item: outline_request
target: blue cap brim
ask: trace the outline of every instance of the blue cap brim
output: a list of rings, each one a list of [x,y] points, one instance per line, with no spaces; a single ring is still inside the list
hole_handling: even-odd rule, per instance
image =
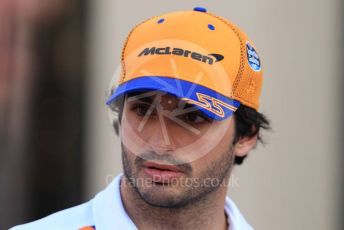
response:
[[[209,117],[216,120],[224,120],[232,115],[240,105],[239,101],[229,98],[215,91],[203,86],[187,81],[175,78],[159,76],[145,76],[136,78],[126,82],[117,87],[115,91],[106,102],[108,106],[119,97],[125,94],[141,91],[145,91],[158,90],[172,94],[188,103],[195,105],[199,110]]]

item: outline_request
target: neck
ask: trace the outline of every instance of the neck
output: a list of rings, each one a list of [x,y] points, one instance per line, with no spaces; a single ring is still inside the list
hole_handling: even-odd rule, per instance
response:
[[[135,189],[125,176],[122,176],[120,189],[123,203],[128,214],[139,230],[140,229],[199,229],[227,229],[227,218],[224,211],[224,206],[226,194],[226,188],[223,186],[212,192],[199,201],[193,203],[181,208],[165,208],[152,206],[148,204],[143,200]]]

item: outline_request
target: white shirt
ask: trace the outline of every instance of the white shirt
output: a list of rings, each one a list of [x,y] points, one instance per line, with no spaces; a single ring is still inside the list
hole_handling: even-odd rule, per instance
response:
[[[97,194],[94,198],[87,202],[77,206],[57,212],[46,217],[27,224],[16,226],[9,230],[73,230],[89,227],[92,227],[97,230],[114,230],[118,229],[123,230],[137,230],[137,228],[124,209],[120,192],[120,181],[123,174],[121,173],[115,177],[115,179],[102,191]],[[228,217],[229,226],[230,226],[228,230],[254,230],[246,221],[232,200],[228,197],[226,197],[224,209]]]

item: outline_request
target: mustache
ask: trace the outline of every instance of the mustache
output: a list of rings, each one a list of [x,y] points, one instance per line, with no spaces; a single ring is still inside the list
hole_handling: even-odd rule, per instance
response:
[[[183,172],[188,173],[192,172],[192,168],[190,164],[183,161],[175,158],[173,155],[167,154],[158,154],[153,151],[149,151],[141,154],[136,157],[134,162],[136,166],[139,166],[148,161],[153,161],[162,164],[167,164],[174,165],[183,171]]]

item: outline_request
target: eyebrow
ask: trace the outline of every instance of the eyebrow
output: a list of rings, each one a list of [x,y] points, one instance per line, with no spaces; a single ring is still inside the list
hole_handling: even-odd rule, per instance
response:
[[[151,93],[147,92],[132,92],[127,95],[128,101],[129,102],[135,101],[139,101],[149,103],[151,104],[153,101],[155,97],[154,98],[154,94],[150,95],[149,94]]]
[[[196,106],[192,104],[186,103],[185,103],[183,108],[175,111],[173,113],[178,116],[178,115],[187,113],[194,112],[201,114],[203,114],[204,115],[200,109]]]
[[[129,102],[136,101],[144,102],[150,104],[152,104],[154,100],[156,95],[156,91],[149,91],[145,92],[139,91],[140,92],[136,92],[128,93],[127,96],[129,100],[128,100]],[[182,109],[183,113],[188,112],[196,112],[202,114],[203,114],[201,110],[196,106],[193,104],[182,101],[180,102],[184,103],[182,105]]]

